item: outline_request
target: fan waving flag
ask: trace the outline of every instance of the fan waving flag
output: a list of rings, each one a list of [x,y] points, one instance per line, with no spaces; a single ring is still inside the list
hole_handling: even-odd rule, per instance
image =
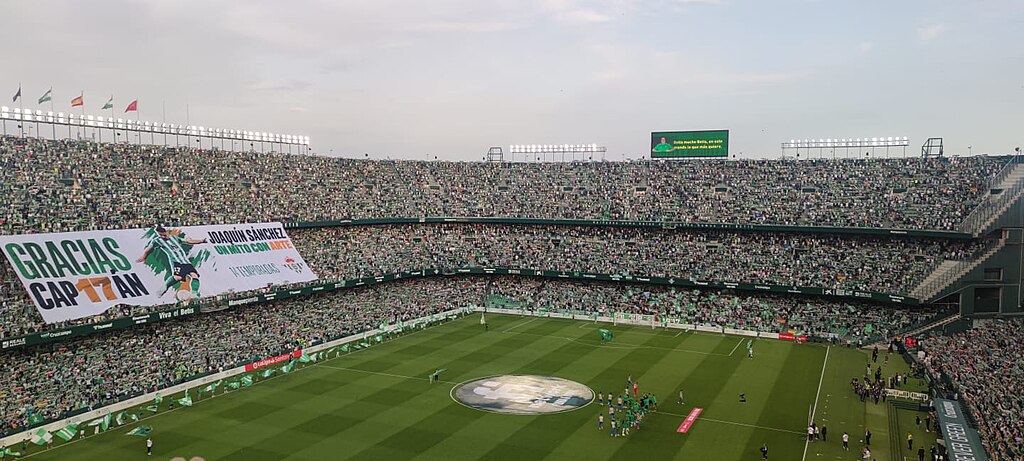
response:
[[[62,429],[54,433],[56,435],[60,438],[65,441],[70,441],[78,432],[78,424],[70,424]]]
[[[44,445],[52,441],[52,436],[46,429],[41,428],[31,434],[31,442],[37,445]]]
[[[71,102],[71,106],[73,107],[84,106],[84,94],[83,94],[78,97],[75,97]]]
[[[137,111],[137,105],[138,101],[137,100],[133,100],[126,108],[124,112],[126,113],[132,111]]]

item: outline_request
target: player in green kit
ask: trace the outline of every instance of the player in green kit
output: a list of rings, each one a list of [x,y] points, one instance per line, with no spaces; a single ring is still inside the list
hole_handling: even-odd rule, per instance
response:
[[[142,256],[136,260],[140,263],[144,263],[147,257],[155,250],[159,250],[162,254],[168,267],[171,271],[171,275],[164,290],[160,295],[161,297],[172,287],[183,282],[186,278],[190,280],[190,285],[188,289],[194,297],[199,297],[199,275],[182,244],[194,245],[208,243],[205,239],[201,240],[187,239],[181,237],[177,234],[172,234],[160,224],[154,229],[158,236],[151,239]]]

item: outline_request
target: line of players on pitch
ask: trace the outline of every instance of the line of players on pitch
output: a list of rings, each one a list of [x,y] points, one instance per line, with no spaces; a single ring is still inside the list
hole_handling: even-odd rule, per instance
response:
[[[640,396],[638,383],[633,381],[631,374],[627,380],[627,385],[622,394],[615,398],[610,392],[606,395],[600,392],[596,394],[598,403],[603,406],[607,403],[610,432],[610,436],[614,437],[623,436],[628,436],[630,430],[638,430],[642,421],[648,413],[656,411],[657,407],[657,398],[648,392]],[[603,413],[598,415],[598,429],[603,431],[605,418]],[[629,394],[632,388],[632,396]]]

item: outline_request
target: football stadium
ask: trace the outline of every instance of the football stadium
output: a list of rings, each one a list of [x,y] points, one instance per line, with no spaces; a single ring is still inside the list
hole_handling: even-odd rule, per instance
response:
[[[713,33],[761,28],[775,6],[737,2],[670,2],[598,1],[524,2],[516,7],[458,0],[435,5],[208,3],[121,0],[104,4],[12,2],[0,8],[18,23],[8,28],[12,67],[0,81],[14,96],[0,107],[0,459],[50,460],[726,460],[1024,460],[1024,157],[1019,143],[1021,83],[1000,76],[987,85],[966,63],[988,63],[1020,76],[1020,47],[1007,46],[1024,9],[1012,2],[940,9],[903,35],[887,29],[907,25],[844,5],[810,3],[795,18],[812,26],[737,44]],[[846,41],[858,51],[841,65],[870,74],[859,82],[836,76],[822,88],[815,65],[780,74],[761,58],[704,54],[753,47],[768,56],[790,57]],[[100,17],[117,19],[125,30],[25,39],[45,16],[54,31]],[[947,61],[966,64],[943,79],[878,71]],[[886,25],[869,42],[845,32],[858,18]],[[624,70],[587,76],[587,57],[620,61]],[[107,64],[82,59],[94,48],[140,60]],[[706,74],[675,62],[680,53],[719,70]],[[828,95],[893,90],[887,101]],[[906,51],[899,64],[878,56],[880,47]],[[54,72],[54,58],[76,63],[82,72]],[[673,76],[633,73],[652,63]],[[944,110],[968,100],[952,124]],[[987,88],[955,92],[949,82]],[[908,19],[922,13],[900,4]]]

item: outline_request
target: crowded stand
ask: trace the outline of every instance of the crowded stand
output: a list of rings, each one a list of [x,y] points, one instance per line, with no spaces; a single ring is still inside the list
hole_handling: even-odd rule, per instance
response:
[[[796,332],[844,342],[858,342],[893,332],[931,313],[926,310],[877,309],[864,304],[782,295],[755,296],[724,290],[681,290],[640,285],[550,281],[518,277],[433,277],[337,291],[300,299],[224,310],[188,319],[158,323],[129,330],[102,333],[76,341],[31,347],[0,355],[0,368],[4,373],[0,410],[4,431],[11,432],[25,426],[32,411],[49,420],[78,409],[96,407],[177,383],[199,374],[222,370],[324,341],[374,329],[382,323],[391,324],[457,308],[484,305],[517,309],[571,311],[585,316],[615,312],[654,314],[683,322],[771,332]]]
[[[969,405],[987,450],[998,460],[1024,460],[1024,395],[1020,391],[1024,376],[1024,343],[1020,340],[1024,331],[1024,323],[1018,319],[988,321],[966,331],[950,336],[938,336],[927,339],[922,345],[926,355],[924,362],[935,381],[940,383],[951,382],[952,392]]]
[[[644,228],[476,224],[402,224],[398,225],[354,226],[292,230],[290,234],[302,256],[322,281],[338,281],[429,268],[500,267],[626,275],[831,288],[906,294],[942,260],[968,258],[984,248],[984,240],[954,240],[699,230],[668,230]],[[27,294],[6,261],[0,264],[0,337],[14,336],[68,325],[43,323]],[[76,323],[82,323],[144,313],[146,308],[124,306]]]
[[[1006,159],[987,156],[853,160],[749,160],[685,162],[618,162],[512,163],[364,160],[266,153],[243,153],[185,148],[6,137],[0,139],[0,194],[8,200],[0,211],[0,234],[146,227],[158,220],[174,225],[210,224],[262,221],[307,221],[437,216],[676,221],[681,222],[953,230],[987,194],[988,179],[1002,167]]]

